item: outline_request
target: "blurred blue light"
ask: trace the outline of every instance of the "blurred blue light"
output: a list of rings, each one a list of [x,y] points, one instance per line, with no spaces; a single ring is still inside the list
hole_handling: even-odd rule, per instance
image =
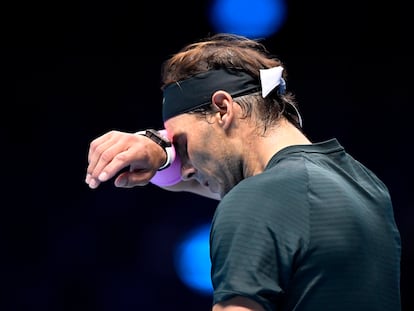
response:
[[[206,294],[210,295],[212,293],[211,274],[210,276],[211,266],[209,251],[209,244],[210,224],[206,224],[195,229],[187,234],[181,242],[177,246],[175,253],[175,267],[178,275],[185,285],[191,289],[201,294]]]
[[[284,0],[216,0],[211,5],[209,14],[210,22],[217,32],[226,32],[245,36],[251,38],[264,38],[274,34],[281,28],[286,18],[286,6]]]

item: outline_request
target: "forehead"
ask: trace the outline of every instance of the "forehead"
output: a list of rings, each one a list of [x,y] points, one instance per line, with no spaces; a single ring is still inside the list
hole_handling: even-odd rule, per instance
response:
[[[165,129],[166,129],[170,138],[172,138],[175,136],[180,135],[186,133],[191,130],[193,130],[197,128],[197,124],[200,120],[195,114],[185,113],[184,113],[171,118],[164,122]]]

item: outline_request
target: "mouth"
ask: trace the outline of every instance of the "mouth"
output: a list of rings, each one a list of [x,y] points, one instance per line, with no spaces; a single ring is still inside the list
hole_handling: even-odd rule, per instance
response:
[[[212,183],[207,180],[199,180],[200,185],[204,186],[207,189],[212,193],[217,193],[220,191],[217,188],[217,184],[213,182],[214,183]]]
[[[219,189],[216,184],[215,186],[210,184],[209,182],[205,182],[204,185],[204,186],[208,188],[211,193],[220,193],[220,189]]]

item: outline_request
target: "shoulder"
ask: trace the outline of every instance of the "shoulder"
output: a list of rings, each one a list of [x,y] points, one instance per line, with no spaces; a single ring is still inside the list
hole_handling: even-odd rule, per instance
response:
[[[243,180],[232,189],[221,201],[221,205],[232,205],[237,202],[239,206],[255,204],[268,204],[285,206],[286,200],[294,202],[302,198],[306,191],[308,180],[308,176],[306,164],[304,158],[287,158],[282,160],[275,165],[269,167],[261,173],[250,177]]]
[[[216,210],[215,217],[217,223],[225,222],[227,227],[232,224],[237,227],[244,223],[247,225],[253,225],[256,223],[261,223],[283,228],[292,221],[299,222],[307,222],[308,216],[308,205],[307,174],[304,164],[297,161],[294,161],[283,167],[277,166],[267,169],[262,173],[248,178],[242,181],[223,197]]]

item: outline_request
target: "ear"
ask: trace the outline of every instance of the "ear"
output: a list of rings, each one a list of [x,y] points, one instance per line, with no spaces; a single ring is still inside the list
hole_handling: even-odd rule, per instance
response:
[[[233,120],[235,112],[234,109],[233,105],[234,103],[230,94],[225,91],[220,90],[215,92],[212,96],[212,103],[216,108],[218,112],[217,114],[218,122],[221,126],[225,129],[229,128]]]

